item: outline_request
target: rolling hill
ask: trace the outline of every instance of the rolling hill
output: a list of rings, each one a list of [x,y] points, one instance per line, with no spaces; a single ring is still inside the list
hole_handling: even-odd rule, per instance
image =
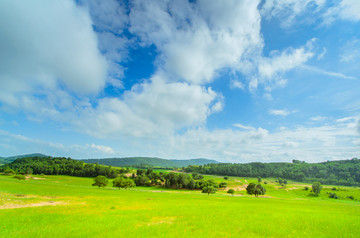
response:
[[[9,157],[0,157],[0,164],[5,164],[10,163],[16,160],[17,159],[21,158],[36,157],[49,157],[49,156],[39,153],[32,153],[34,154],[29,154],[13,156]]]
[[[149,157],[128,157],[126,158],[114,158],[94,159],[90,159],[80,160],[86,163],[98,163],[104,165],[108,165],[120,167],[129,166],[152,166],[165,168],[172,167],[185,167],[191,165],[201,165],[213,163],[219,163],[218,161],[200,158],[196,159],[182,160],[171,160]]]

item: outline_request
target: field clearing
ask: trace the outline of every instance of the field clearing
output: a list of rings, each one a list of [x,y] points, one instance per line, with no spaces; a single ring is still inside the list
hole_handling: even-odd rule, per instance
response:
[[[326,192],[331,188],[324,189],[319,197],[308,196],[309,192],[302,189],[304,184],[288,184],[287,189],[278,189],[271,179],[267,180],[270,184],[265,185],[268,192],[265,196],[256,198],[245,195],[245,191],[237,191],[235,196],[229,196],[224,189],[209,196],[198,191],[176,190],[148,187],[137,187],[131,190],[115,189],[109,186],[104,189],[92,187],[93,179],[65,176],[32,176],[44,179],[32,179],[21,181],[9,176],[0,176],[0,209],[0,237],[241,237],[358,237],[360,232],[360,202],[356,201],[328,199]],[[246,182],[255,182],[254,178],[245,178],[229,177],[228,183],[230,188]],[[341,188],[335,193],[351,194],[358,198],[360,193],[359,188]],[[219,181],[224,181],[222,177],[204,176]],[[299,187],[299,189],[288,189]]]

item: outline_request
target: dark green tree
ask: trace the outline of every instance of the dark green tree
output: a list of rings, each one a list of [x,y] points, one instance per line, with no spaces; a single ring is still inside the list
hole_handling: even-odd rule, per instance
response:
[[[260,184],[256,185],[254,192],[254,193],[256,197],[260,195],[264,195],[266,193],[266,189]]]
[[[320,182],[314,182],[312,186],[312,189],[315,194],[316,195],[318,196],[320,194],[322,187]]]
[[[230,189],[226,192],[233,195],[232,196],[234,195],[235,191],[234,189]]]
[[[203,187],[202,192],[203,193],[207,193],[209,195],[211,193],[216,193],[217,189],[213,186],[205,186],[207,187]]]
[[[100,175],[94,178],[94,184],[93,182],[92,186],[98,186],[99,188],[107,186],[108,182],[108,179],[104,176]]]
[[[246,189],[247,193],[247,194],[252,195],[253,195],[255,191],[256,185],[255,183],[250,183],[247,187]]]
[[[227,183],[226,182],[222,182],[220,183],[219,184],[219,188],[226,188],[227,187]]]
[[[122,177],[118,177],[113,180],[113,187],[116,187],[120,189],[120,188],[124,188],[126,189],[132,187],[136,186],[135,185],[135,184],[133,180]]]

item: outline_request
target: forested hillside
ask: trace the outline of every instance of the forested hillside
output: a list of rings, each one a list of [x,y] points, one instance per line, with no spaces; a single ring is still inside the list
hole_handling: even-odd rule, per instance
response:
[[[0,164],[4,164],[9,163],[15,161],[15,160],[20,158],[35,157],[49,157],[47,156],[39,153],[36,153],[32,154],[20,155],[8,157],[0,157]]]
[[[228,176],[253,177],[264,177],[262,178],[271,177],[289,179],[304,182],[309,182],[318,181],[324,184],[338,185],[355,186],[353,185],[360,186],[360,159],[354,158],[350,160],[331,161],[320,163],[306,163],[302,161],[294,160],[293,163],[258,163],[236,164],[225,163],[215,164],[210,164],[202,166],[188,166],[185,170],[185,172],[196,172],[204,174],[212,174]]]
[[[21,158],[0,167],[0,171],[5,171],[8,169],[14,170],[15,172],[27,174],[34,174],[57,175],[67,175],[89,177],[94,177],[99,175],[103,175],[111,178],[116,177],[119,173],[126,172],[125,169],[115,169],[110,166],[106,166],[97,164],[87,164],[82,161],[74,160],[70,158],[50,157],[30,157],[26,158]]]
[[[115,158],[95,159],[91,159],[81,160],[87,163],[97,163],[105,165],[117,166],[118,167],[131,166],[140,168],[155,167],[168,168],[181,167],[185,167],[191,165],[201,165],[213,163],[219,163],[215,160],[201,159],[177,160],[170,160],[157,158],[147,157],[129,157],[127,158]]]

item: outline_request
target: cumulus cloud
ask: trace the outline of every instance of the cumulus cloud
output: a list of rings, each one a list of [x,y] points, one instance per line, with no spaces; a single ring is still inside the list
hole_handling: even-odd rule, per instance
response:
[[[134,86],[132,90],[125,93],[123,99],[115,98],[106,98],[99,100],[97,108],[88,108],[83,111],[81,117],[86,119],[77,123],[88,133],[98,137],[129,135],[137,137],[154,137],[167,134],[168,135],[181,128],[203,125],[210,114],[218,111],[222,108],[221,98],[210,88],[207,89],[197,85],[191,85],[187,83],[168,83],[160,76],[154,76],[151,82],[146,82]]]
[[[108,72],[107,83],[117,88],[123,88],[123,83],[121,80],[124,76],[124,72],[125,68],[120,63],[126,62],[129,58],[128,48],[133,44],[132,40],[125,36],[124,31],[129,23],[129,19],[124,5],[121,1],[111,0],[104,1],[98,0],[79,0],[78,4],[87,8],[91,16],[96,33],[99,40],[99,49],[106,58],[108,66]]]
[[[107,66],[105,60],[97,48],[97,38],[91,27],[91,20],[88,14],[84,9],[77,7],[73,1],[67,0],[59,2],[38,0],[36,1],[19,3],[15,1],[0,1],[0,27],[1,31],[0,46],[0,93],[8,95],[8,101],[15,100],[14,92],[36,92],[40,88],[47,90],[53,90],[59,86],[65,86],[72,91],[79,93],[97,93],[104,88]]]
[[[161,156],[166,158],[176,154],[178,158],[204,157],[217,159],[220,161],[232,162],[275,161],[290,161],[293,159],[301,159],[310,162],[318,162],[342,158],[347,159],[357,157],[359,153],[358,148],[353,142],[358,137],[355,131],[346,124],[338,124],[336,123],[325,126],[313,127],[305,127],[301,126],[292,129],[284,128],[270,132],[268,130],[246,126],[239,124],[233,125],[243,130],[219,130],[209,131],[203,128],[189,130],[185,133],[181,135],[175,135],[167,142],[163,144]],[[350,144],[354,144],[354,146],[347,146]]]
[[[259,1],[227,1],[223,2],[213,1],[204,1],[202,0],[191,3],[186,1],[158,1],[154,2],[144,1],[134,1],[133,7],[130,14],[131,32],[139,36],[143,44],[149,45],[155,44],[160,53],[158,60],[158,66],[168,73],[174,75],[175,78],[180,78],[192,83],[199,84],[211,82],[216,75],[217,70],[228,67],[235,69],[241,67],[240,63],[245,56],[256,52],[262,47],[262,39],[260,35],[260,16],[257,9]]]
[[[113,154],[114,152],[115,151],[111,148],[112,147],[99,145],[93,144],[92,143],[90,147],[106,154]]]
[[[241,81],[237,80],[231,80],[230,83],[230,88],[233,89],[240,89],[244,90],[245,88],[245,86]]]

